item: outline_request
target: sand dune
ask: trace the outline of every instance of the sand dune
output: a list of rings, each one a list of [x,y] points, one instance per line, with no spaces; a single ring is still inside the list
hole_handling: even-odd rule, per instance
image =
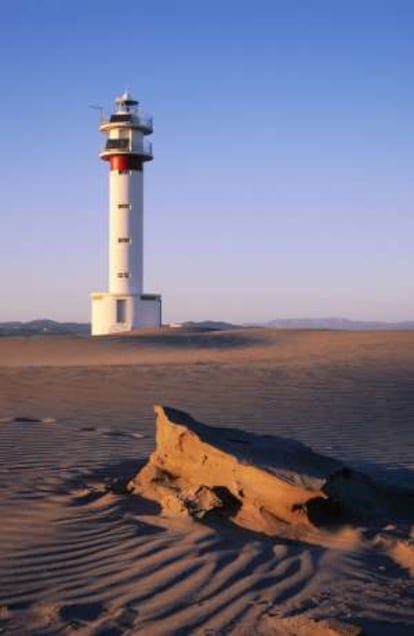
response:
[[[0,367],[55,366],[59,367],[117,365],[150,365],[212,362],[230,364],[247,362],[294,363],[311,363],[322,364],[328,362],[357,360],[361,363],[372,364],[385,358],[394,359],[399,365],[412,364],[414,357],[414,332],[361,332],[277,330],[249,328],[221,331],[208,331],[164,328],[156,331],[143,329],[133,334],[123,334],[115,336],[96,338],[84,336],[52,336],[6,337],[0,338]]]
[[[145,498],[160,504],[164,514],[189,517],[203,521],[214,519],[219,523],[222,519],[230,520],[238,526],[263,534],[325,546],[344,547],[344,535],[351,541],[351,547],[382,548],[398,558],[398,563],[411,570],[414,554],[409,533],[401,540],[408,527],[414,527],[414,491],[382,483],[347,467],[342,462],[317,453],[300,442],[278,436],[263,435],[230,428],[212,427],[193,419],[189,414],[170,407],[156,405],[156,446],[147,463],[126,485],[127,491],[140,494]],[[395,531],[384,536],[377,531],[385,526]],[[358,528],[363,527],[369,542]]]
[[[347,624],[363,628],[366,635],[411,634],[414,628],[414,596],[410,557],[409,526],[399,530],[401,542],[395,542],[395,527],[381,527],[376,546],[365,549],[366,533],[341,532],[342,547],[314,546],[245,530],[162,517],[159,506],[123,492],[123,483],[137,472],[154,448],[153,403],[171,403],[207,422],[293,438],[377,476],[412,487],[414,446],[412,422],[414,414],[414,335],[410,333],[344,333],[274,332],[254,329],[216,334],[149,332],[132,337],[100,339],[56,337],[0,338],[0,627],[6,635],[94,634],[98,636],[125,634],[293,634],[343,634]]]

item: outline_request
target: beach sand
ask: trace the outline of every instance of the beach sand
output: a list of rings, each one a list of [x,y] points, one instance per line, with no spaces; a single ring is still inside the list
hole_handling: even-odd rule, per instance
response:
[[[165,404],[187,411],[204,423],[293,438],[387,482],[414,489],[414,332],[373,332],[285,331],[246,329],[218,332],[201,332],[166,329],[106,338],[37,336],[0,338],[0,631],[6,634],[69,634],[115,636],[122,634],[179,635],[193,634],[326,635],[344,633],[348,624],[374,635],[408,635],[414,632],[413,531],[407,526],[399,544],[387,545],[387,527],[375,550],[366,550],[353,530],[341,529],[334,548],[266,536],[224,523],[220,527],[161,515],[158,504],[124,493],[124,483],[140,469],[154,448],[154,404]]]

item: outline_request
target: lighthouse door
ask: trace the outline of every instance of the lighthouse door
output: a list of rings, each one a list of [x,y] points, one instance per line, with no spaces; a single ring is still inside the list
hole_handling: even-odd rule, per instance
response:
[[[118,323],[122,323],[126,322],[126,300],[124,299],[117,299],[116,302],[116,322]]]

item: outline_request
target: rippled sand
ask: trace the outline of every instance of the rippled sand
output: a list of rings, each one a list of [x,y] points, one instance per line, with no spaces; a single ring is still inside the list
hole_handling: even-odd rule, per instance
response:
[[[326,623],[310,621],[333,618],[364,626],[367,634],[412,634],[414,627],[414,594],[409,572],[409,555],[400,555],[400,565],[379,546],[376,558],[350,546],[344,537],[344,550],[331,550],[274,540],[243,531],[163,520],[156,506],[122,493],[121,480],[135,473],[154,446],[153,403],[164,403],[189,411],[193,416],[212,425],[231,426],[296,438],[327,453],[406,486],[414,487],[414,333],[283,332],[252,329],[217,333],[198,333],[177,331],[145,332],[132,336],[97,339],[79,337],[0,338],[0,628],[7,634],[91,634],[113,636],[120,634],[334,634]]]

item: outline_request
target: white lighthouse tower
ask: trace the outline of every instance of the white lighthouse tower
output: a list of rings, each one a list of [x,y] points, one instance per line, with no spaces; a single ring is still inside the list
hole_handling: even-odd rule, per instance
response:
[[[127,92],[115,100],[114,110],[109,119],[102,120],[99,128],[101,132],[107,135],[107,141],[100,155],[101,159],[109,163],[109,292],[92,294],[92,335],[102,335],[128,331],[141,327],[159,327],[161,323],[161,298],[158,294],[143,294],[143,163],[153,160],[152,145],[144,138],[153,132],[152,118],[140,112],[137,101]]]

